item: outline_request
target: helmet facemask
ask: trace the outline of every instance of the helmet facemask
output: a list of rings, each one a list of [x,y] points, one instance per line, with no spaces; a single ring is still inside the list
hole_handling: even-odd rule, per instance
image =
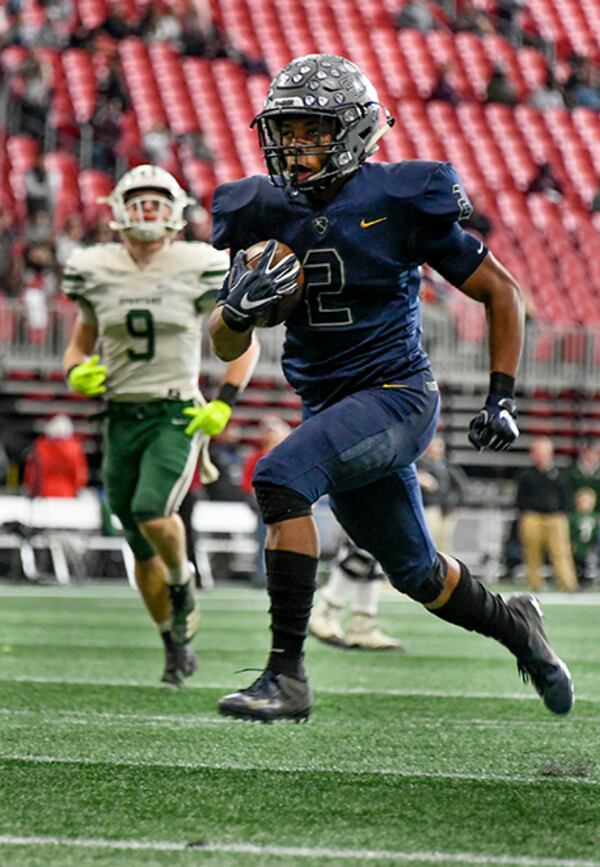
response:
[[[111,229],[124,233],[127,237],[147,243],[171,236],[175,236],[186,224],[183,214],[185,207],[194,202],[179,185],[174,177],[160,167],[149,165],[141,165],[127,172],[119,181],[110,196],[97,200],[110,205],[114,217],[109,224]]]
[[[265,113],[257,121],[260,143],[270,175],[276,185],[298,188],[304,190],[313,190],[325,187],[340,175],[340,167],[339,162],[345,149],[340,122],[334,113],[320,114],[309,112],[302,113],[278,110],[274,112]],[[314,122],[316,130],[312,141],[285,143],[285,125],[301,119]],[[310,163],[315,156],[321,158],[321,168],[315,171]],[[305,168],[311,169],[309,178],[301,179]]]
[[[118,216],[115,209],[115,217],[120,221],[120,230],[133,239],[148,243],[176,233],[172,223],[173,211],[173,198],[169,192],[165,190],[142,189],[138,191],[131,191],[123,196],[122,214]]]

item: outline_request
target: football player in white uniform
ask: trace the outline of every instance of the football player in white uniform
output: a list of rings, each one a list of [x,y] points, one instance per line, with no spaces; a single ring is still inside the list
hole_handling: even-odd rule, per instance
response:
[[[186,555],[185,532],[177,510],[189,487],[199,455],[203,480],[209,483],[216,475],[206,453],[208,438],[222,432],[230,418],[234,401],[251,376],[258,357],[258,343],[254,342],[243,356],[227,365],[217,397],[207,403],[199,392],[201,316],[212,308],[229,265],[229,256],[205,243],[174,240],[184,225],[183,210],[192,201],[170,173],[151,165],[140,165],[124,174],[107,200],[113,212],[112,229],[118,232],[122,241],[76,249],[66,262],[62,290],[79,304],[79,315],[64,355],[64,371],[72,390],[87,396],[104,395],[107,400],[102,473],[111,509],[119,517],[135,558],[136,582],[147,607],[163,638],[166,660],[162,683],[179,688],[198,664],[190,642],[198,627],[199,616]]]

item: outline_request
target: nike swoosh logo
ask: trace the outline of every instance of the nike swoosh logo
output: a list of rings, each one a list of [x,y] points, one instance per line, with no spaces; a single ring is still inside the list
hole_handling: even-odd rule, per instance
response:
[[[363,218],[360,222],[360,227],[364,229],[368,228],[382,222],[387,220],[387,216],[373,220],[368,221]]]
[[[262,299],[255,301],[250,300],[246,294],[240,299],[240,307],[244,310],[249,310],[254,308],[259,307],[264,305],[266,301],[271,299]]]
[[[478,249],[477,250],[478,255],[479,253],[483,252],[484,247],[484,243],[482,240]]]

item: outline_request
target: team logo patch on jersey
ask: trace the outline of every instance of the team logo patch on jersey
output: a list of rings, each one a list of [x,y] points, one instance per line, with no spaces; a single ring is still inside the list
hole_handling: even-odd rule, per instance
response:
[[[365,218],[361,219],[360,224],[360,228],[365,229],[369,228],[375,225],[383,222],[387,220],[387,216],[382,216],[384,217],[377,218],[373,220],[366,220]]]
[[[320,216],[313,219],[312,224],[313,227],[318,234],[322,235],[326,232],[329,227],[329,221],[327,217]]]

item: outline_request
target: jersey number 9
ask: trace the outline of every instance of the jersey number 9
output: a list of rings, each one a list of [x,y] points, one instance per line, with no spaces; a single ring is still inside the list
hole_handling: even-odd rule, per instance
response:
[[[128,357],[134,361],[149,361],[154,357],[155,345],[155,331],[152,313],[146,309],[133,309],[127,312],[126,319],[126,325],[128,333],[137,340],[145,342],[137,344],[135,349],[128,349]]]

